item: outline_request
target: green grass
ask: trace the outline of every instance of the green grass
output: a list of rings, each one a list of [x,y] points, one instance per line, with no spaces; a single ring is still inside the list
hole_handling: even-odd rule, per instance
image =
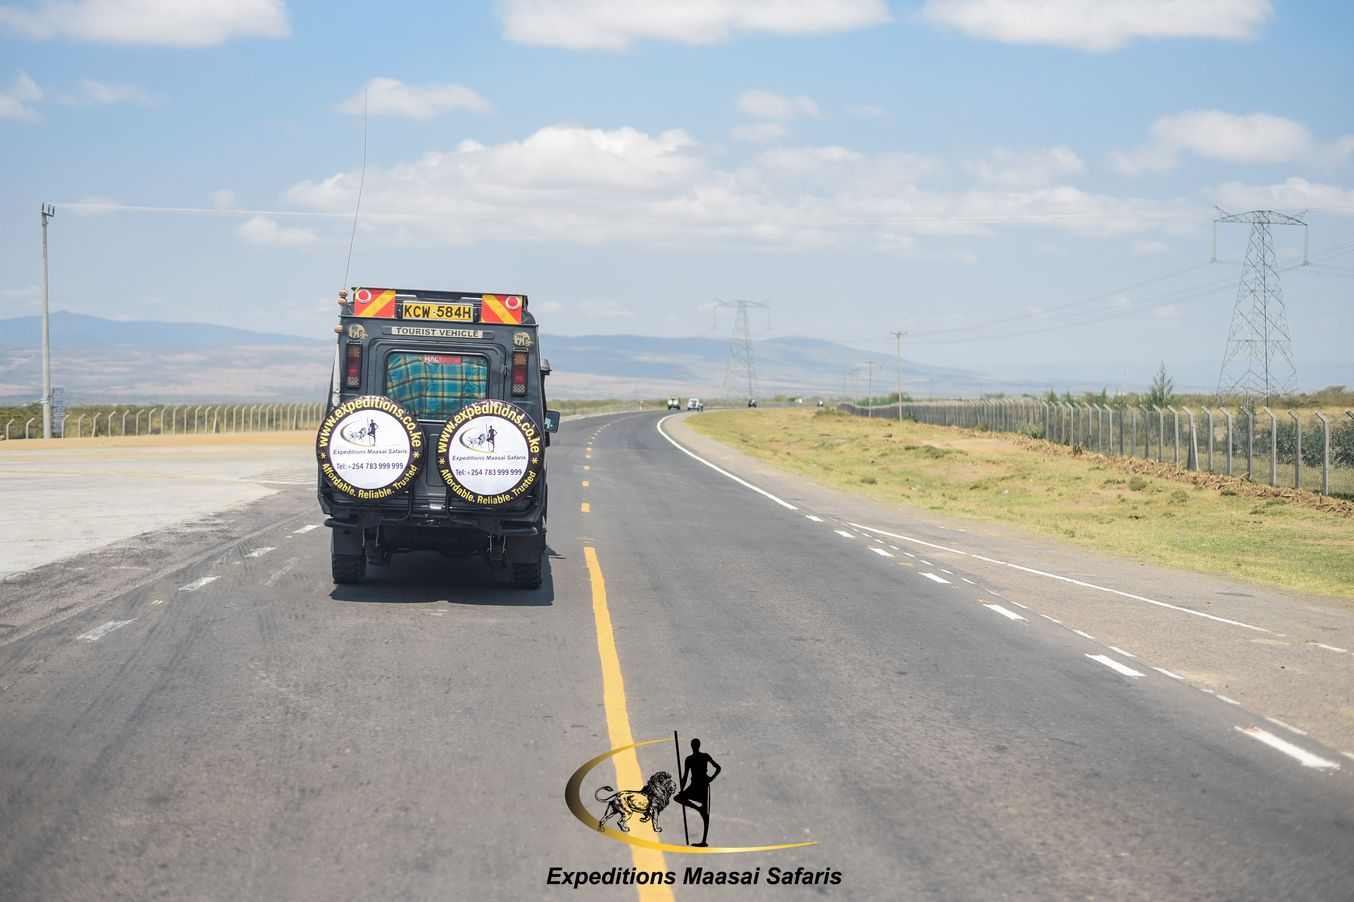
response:
[[[943,514],[1002,523],[1124,557],[1332,596],[1354,597],[1354,519],[1276,499],[1227,492],[1129,472],[1102,459],[1039,453],[999,435],[798,410],[769,409],[758,411],[714,411],[688,421],[699,432],[787,470],[879,500],[903,503]]]

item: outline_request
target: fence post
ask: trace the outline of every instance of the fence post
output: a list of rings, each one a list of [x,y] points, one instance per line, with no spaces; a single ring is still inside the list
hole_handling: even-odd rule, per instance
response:
[[[1268,407],[1260,408],[1270,417],[1270,477],[1269,484],[1272,486],[1277,486],[1277,418]]]
[[[1233,429],[1233,417],[1231,412],[1223,407],[1223,413],[1226,421],[1227,441],[1226,468],[1226,473],[1229,477],[1233,475],[1233,452],[1234,448]]]
[[[66,430],[66,423],[69,418],[70,414],[63,414],[60,424],[61,437],[64,438],[68,437]],[[8,426],[6,432],[6,437],[8,437]]]
[[[1329,447],[1330,443],[1329,422],[1325,415],[1318,411],[1315,414],[1321,423],[1323,444],[1322,453],[1322,466],[1321,493],[1324,497],[1329,494]]]
[[[1253,458],[1254,436],[1254,426],[1255,412],[1252,407],[1251,409],[1245,409],[1247,416],[1247,481],[1253,481]]]
[[[24,436],[25,440],[30,439],[30,429],[31,425],[36,418],[30,417],[25,424],[24,431]]]
[[[1215,472],[1214,467],[1214,428],[1213,413],[1206,405],[1203,409],[1206,416],[1208,435],[1208,471],[1211,473]]]
[[[1188,418],[1189,438],[1189,446],[1187,452],[1187,469],[1197,472],[1199,468],[1198,447],[1196,425],[1194,414],[1189,408],[1185,408],[1185,412]]]
[[[10,429],[11,425],[15,422],[16,418],[12,417],[6,421],[4,438],[7,440],[11,439],[10,438]]]
[[[1180,446],[1179,413],[1172,405],[1167,405],[1167,409],[1172,413],[1173,421],[1173,465],[1178,468],[1180,464]]]
[[[1295,428],[1295,454],[1294,487],[1301,490],[1302,444],[1302,424],[1297,414],[1292,409],[1288,413],[1294,422]]]

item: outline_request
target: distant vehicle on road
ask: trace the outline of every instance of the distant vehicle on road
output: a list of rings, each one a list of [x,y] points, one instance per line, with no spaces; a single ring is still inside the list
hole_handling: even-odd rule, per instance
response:
[[[319,502],[331,532],[331,570],[335,584],[360,583],[369,565],[387,564],[395,553],[431,549],[449,556],[483,555],[492,567],[509,571],[514,587],[538,588],[543,580],[547,501],[545,448],[559,424],[559,412],[546,409],[545,381],[550,365],[540,357],[536,323],[526,296],[362,287],[340,292],[335,365],[327,413],[317,436]]]
[[[680,400],[674,396],[667,399],[667,410],[681,410]]]
[[[749,399],[747,403],[748,408],[755,408],[759,405],[756,399]]]
[[[695,412],[703,411],[704,405],[700,399],[692,397],[688,399],[686,407],[687,411],[697,411]]]

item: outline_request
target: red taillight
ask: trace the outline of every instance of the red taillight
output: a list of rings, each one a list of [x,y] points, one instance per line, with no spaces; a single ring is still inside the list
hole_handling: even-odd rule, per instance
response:
[[[355,389],[360,387],[361,383],[362,347],[359,343],[349,343],[346,350],[345,375],[345,387]]]
[[[514,351],[512,357],[511,394],[517,396],[528,394],[527,372],[528,353],[524,351]]]

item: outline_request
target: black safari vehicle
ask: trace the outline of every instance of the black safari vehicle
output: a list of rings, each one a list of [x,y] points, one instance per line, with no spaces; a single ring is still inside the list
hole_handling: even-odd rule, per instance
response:
[[[359,583],[369,564],[386,564],[397,551],[434,550],[452,556],[482,554],[495,567],[510,568],[513,585],[533,589],[541,584],[546,535],[547,493],[545,451],[560,415],[546,410],[545,379],[550,367],[541,359],[536,325],[525,295],[493,294],[358,287],[341,293],[337,348],[328,411],[317,436],[320,503],[332,532],[332,570],[335,583]]]

